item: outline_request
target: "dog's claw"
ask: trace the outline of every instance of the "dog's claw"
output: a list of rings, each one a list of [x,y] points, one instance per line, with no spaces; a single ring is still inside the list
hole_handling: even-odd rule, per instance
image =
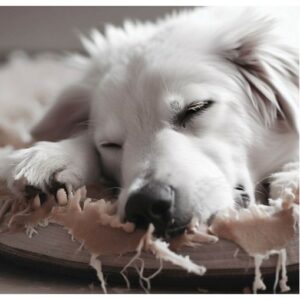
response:
[[[68,202],[68,196],[66,191],[64,190],[66,189],[59,189],[56,194],[56,198],[59,205],[61,206],[65,206]]]
[[[48,187],[46,192],[45,192],[39,188],[36,187],[31,185],[26,185],[24,189],[24,196],[27,201],[34,200],[32,201],[37,201],[38,198],[39,200],[39,206],[44,204],[47,200],[48,199],[48,195],[51,194],[55,196],[56,201],[60,204],[66,200],[62,200],[62,191],[67,199],[68,198],[69,192],[65,184],[57,181],[53,180],[50,186]]]
[[[65,183],[61,182],[56,179],[56,175],[53,174],[52,179],[50,182],[51,182],[49,187],[48,188],[49,192],[54,195],[56,195],[58,190],[63,189],[64,189],[68,196],[68,190]]]
[[[37,195],[33,198],[32,203],[31,205],[34,210],[38,209],[41,205],[41,203],[39,195]]]

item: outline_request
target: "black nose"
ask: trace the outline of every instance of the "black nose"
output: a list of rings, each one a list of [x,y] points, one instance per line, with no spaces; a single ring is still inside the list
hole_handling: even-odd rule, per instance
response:
[[[125,211],[127,220],[135,223],[138,227],[147,228],[148,224],[151,223],[154,225],[156,233],[159,235],[164,235],[166,230],[171,224],[174,210],[175,196],[175,190],[171,186],[165,185],[159,182],[151,182],[129,196],[125,209]]]

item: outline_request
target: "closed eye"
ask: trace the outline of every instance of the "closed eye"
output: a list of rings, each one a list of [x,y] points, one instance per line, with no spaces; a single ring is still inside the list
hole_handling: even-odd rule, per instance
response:
[[[177,121],[176,123],[178,123],[183,127],[185,128],[187,123],[193,118],[203,113],[214,104],[214,101],[212,100],[207,100],[203,101],[195,101],[190,104],[183,109],[176,117]]]
[[[106,143],[101,143],[100,146],[104,148],[117,149],[122,149],[122,145],[116,143],[110,142],[104,142]]]

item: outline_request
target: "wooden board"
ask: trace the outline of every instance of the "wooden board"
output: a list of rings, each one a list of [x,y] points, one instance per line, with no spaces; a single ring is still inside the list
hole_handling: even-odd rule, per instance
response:
[[[13,256],[33,263],[40,264],[45,263],[67,269],[69,269],[73,272],[77,272],[90,270],[89,263],[90,255],[85,249],[79,250],[80,244],[76,241],[72,241],[70,236],[64,228],[54,224],[52,224],[47,227],[39,229],[38,234],[36,234],[30,239],[25,233],[7,234],[0,234],[0,253]],[[225,240],[221,240],[214,245],[203,245],[193,248],[189,247],[183,249],[182,254],[189,255],[192,260],[200,265],[206,266],[208,271],[204,276],[231,276],[252,275],[254,271],[253,259],[233,243]],[[132,258],[133,252],[122,256],[105,256],[100,258],[102,262],[104,272],[113,273],[119,273],[122,268]],[[287,249],[288,265],[288,270],[290,272],[299,270],[299,239],[295,238],[289,245]],[[185,278],[197,277],[169,263],[164,263],[164,267],[162,272],[165,276],[170,278],[175,276]],[[269,259],[264,261],[262,270],[265,275],[274,273],[277,261],[277,255],[272,255]],[[146,268],[149,273],[157,270],[159,264],[151,254],[143,254]],[[134,268],[129,268],[128,271],[129,276],[137,273]]]

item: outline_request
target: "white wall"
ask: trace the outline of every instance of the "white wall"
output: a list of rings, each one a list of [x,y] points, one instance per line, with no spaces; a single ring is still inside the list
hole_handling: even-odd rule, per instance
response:
[[[103,28],[103,23],[108,23],[121,24],[124,19],[131,18],[145,20],[149,19],[154,20],[158,17],[172,11],[175,7],[0,7],[0,54],[12,49],[41,50],[72,49],[72,50],[81,48],[80,44],[76,35],[76,28],[86,33],[92,27]]]
[[[81,49],[80,43],[76,35],[76,29],[86,33],[93,27],[101,29],[105,23],[121,24],[124,19],[129,18],[144,20],[154,20],[175,9],[181,9],[179,7],[101,7],[96,7],[0,7],[0,55],[10,50],[23,49],[31,51],[68,49],[73,50]],[[290,39],[296,39],[299,35],[299,7],[264,7],[263,9],[275,15],[283,16],[285,23],[282,28],[286,37]]]

